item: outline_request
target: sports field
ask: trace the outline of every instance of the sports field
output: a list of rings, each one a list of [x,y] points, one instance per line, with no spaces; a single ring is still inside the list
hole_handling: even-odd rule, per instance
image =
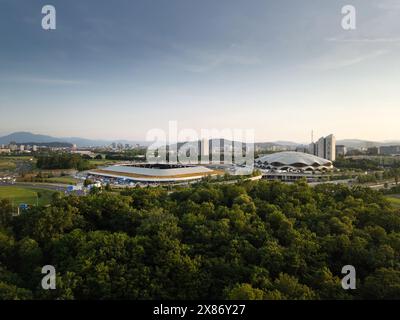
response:
[[[8,199],[16,206],[20,204],[38,205],[44,205],[50,203],[52,195],[54,191],[44,189],[36,188],[31,188],[15,186],[0,186],[0,199]]]

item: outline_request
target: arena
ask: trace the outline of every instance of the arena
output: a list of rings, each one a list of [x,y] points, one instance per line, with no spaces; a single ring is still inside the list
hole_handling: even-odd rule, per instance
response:
[[[297,173],[306,172],[325,172],[333,169],[333,165],[331,161],[309,154],[298,152],[281,152],[268,155],[262,157],[255,160],[255,164],[257,168],[273,171],[299,172]]]
[[[121,180],[133,183],[137,182],[144,183],[171,183],[196,181],[208,176],[214,176],[224,174],[224,172],[207,168],[203,166],[176,165],[166,164],[149,164],[124,165],[114,165],[89,171],[89,175],[100,177],[107,179],[114,179]]]

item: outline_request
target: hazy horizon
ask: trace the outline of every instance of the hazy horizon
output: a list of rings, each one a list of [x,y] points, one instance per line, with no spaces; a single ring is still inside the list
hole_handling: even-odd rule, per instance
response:
[[[38,132],[18,131],[14,132],[4,133],[0,132],[0,138],[7,136],[14,133],[28,133],[36,135],[41,135],[50,136],[56,139],[76,138],[92,140],[114,142],[119,141],[142,142],[152,142],[145,139],[140,139],[118,138],[112,139],[105,137],[91,138],[84,136],[66,135],[68,136],[57,136]],[[395,139],[373,140],[362,139],[355,137],[351,137],[339,138],[335,137],[337,141],[352,140],[357,140],[370,142],[383,143],[400,143],[400,138],[399,140]],[[257,139],[253,142],[258,143],[276,143],[281,142],[296,143],[300,145],[307,145],[312,141],[301,141],[293,139],[285,140],[287,139],[263,140],[257,140]],[[222,137],[216,137],[216,136],[209,139],[218,139]],[[314,142],[320,138],[319,136],[314,138]],[[177,142],[186,142],[189,140],[180,140]],[[34,141],[25,141],[28,142],[36,142]]]
[[[284,140],[308,143],[313,129],[315,138],[333,133],[337,139],[360,139],[372,141],[399,140],[400,96],[400,43],[399,2],[394,0],[352,0],[351,4],[357,8],[357,30],[346,31],[341,28],[341,8],[349,3],[341,0],[318,3],[314,1],[222,0],[217,2],[209,0],[133,1],[122,0],[106,3],[90,0],[75,2],[54,0],[50,3],[57,9],[57,30],[44,31],[41,27],[43,1],[0,0],[0,35],[2,39],[0,54],[0,135],[22,131],[61,137],[78,137],[101,140],[145,140],[146,132],[154,128],[167,128],[170,120],[178,121],[179,128],[191,128],[195,130],[233,128],[254,129],[257,142]]]

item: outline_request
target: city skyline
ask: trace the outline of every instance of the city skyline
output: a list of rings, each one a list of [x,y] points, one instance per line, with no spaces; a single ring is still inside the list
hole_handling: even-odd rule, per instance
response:
[[[313,1],[252,1],[251,5],[242,1],[184,1],[154,2],[119,1],[113,5],[88,0],[72,3],[56,0],[51,2],[57,10],[57,30],[47,31],[40,29],[42,1],[27,2],[2,0],[3,9],[0,13],[0,34],[3,42],[0,54],[0,136],[21,130],[60,137],[75,136],[93,139],[144,140],[147,131],[153,128],[167,128],[169,120],[176,120],[181,128],[192,128],[198,131],[204,128],[250,128],[255,130],[255,140],[260,142],[282,140],[309,143],[311,130],[322,137],[333,132],[338,139],[361,139],[373,141],[400,140],[398,126],[400,93],[396,85],[400,81],[399,37],[400,26],[397,20],[400,8],[396,1],[351,1],[357,11],[357,30],[345,31],[341,26],[341,8],[348,3],[344,0],[317,4]]]
[[[31,132],[21,131],[19,132],[14,132],[3,134],[0,133],[0,141],[7,137],[22,134],[23,136],[27,135],[33,137],[22,139],[19,136],[18,139],[9,139],[5,142],[0,143],[0,147],[2,144],[7,145],[13,142],[19,145],[22,144],[26,144],[30,145],[35,143],[44,144],[51,142],[58,142],[75,144],[79,140],[90,142],[96,142],[96,145],[100,145],[99,142],[103,142],[104,146],[108,144],[117,143],[121,144],[128,143],[143,143],[147,145],[157,140],[157,141],[172,144],[177,142],[179,143],[195,141],[203,141],[205,138],[200,135],[196,138],[181,139],[170,141],[168,138],[166,142],[158,139],[153,140],[139,139],[127,139],[119,138],[115,139],[103,138],[92,139],[82,136],[55,136]],[[273,143],[284,146],[286,142],[287,146],[294,144],[294,145],[310,147],[314,142],[315,146],[323,137],[318,137],[314,136],[314,139],[307,141],[299,141],[294,139],[284,140],[280,139],[270,140],[259,140],[255,139],[254,143],[258,144],[267,143]],[[395,145],[400,144],[400,140],[393,139],[379,140],[369,140],[354,138],[337,138],[335,134],[331,133],[329,136],[333,135],[339,144],[342,143],[348,143],[352,144],[357,142],[361,143],[367,143],[388,145],[392,144]],[[233,137],[214,136],[209,138],[209,140],[213,140],[224,139],[246,143],[245,139],[236,139]],[[91,147],[90,143],[84,146]],[[44,140],[41,138],[46,137]]]

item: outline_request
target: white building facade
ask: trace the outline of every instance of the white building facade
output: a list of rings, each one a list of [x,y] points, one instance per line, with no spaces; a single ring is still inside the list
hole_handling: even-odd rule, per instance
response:
[[[326,137],[321,137],[316,143],[312,142],[309,147],[309,153],[319,157],[325,159],[332,161],[335,161],[336,157],[336,140],[335,136],[332,134]]]

